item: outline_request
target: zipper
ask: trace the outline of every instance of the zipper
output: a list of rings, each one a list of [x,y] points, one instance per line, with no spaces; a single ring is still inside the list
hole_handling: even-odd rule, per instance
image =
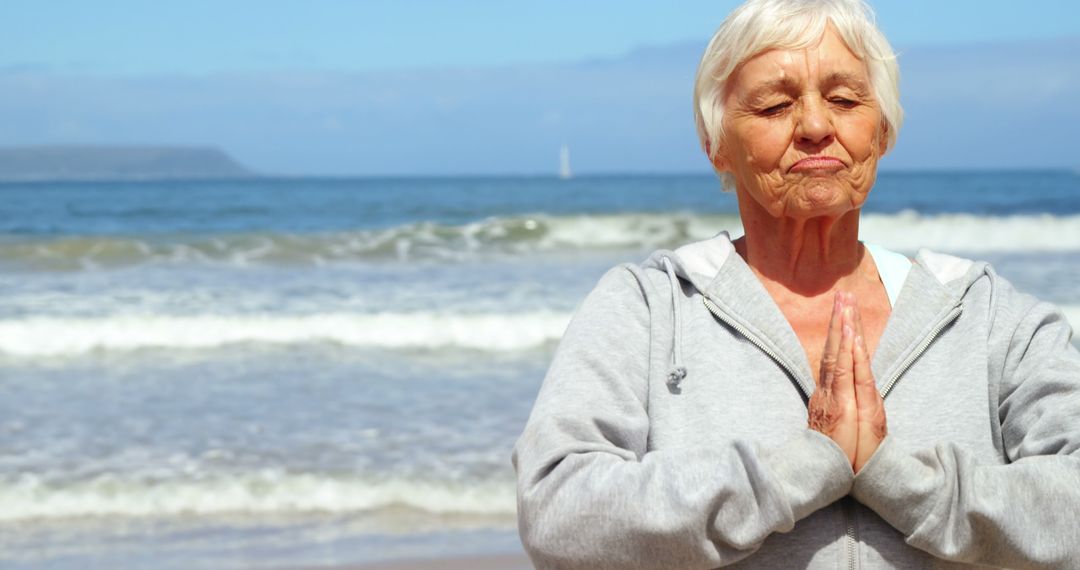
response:
[[[744,327],[730,319],[711,301],[703,295],[702,299],[705,306],[714,316],[732,328],[779,364],[787,373],[794,382],[803,396],[805,400],[809,401],[811,394],[804,384],[803,381],[793,368],[774,351],[760,341]]]
[[[809,401],[810,393],[792,367],[783,360],[778,354],[756,338],[745,328],[726,316],[716,305],[703,295],[703,302],[706,308],[718,319],[732,328],[778,363],[788,374],[806,400]],[[856,570],[857,536],[857,531],[854,519],[854,510],[849,496],[842,501],[842,507],[846,530],[845,538],[848,566],[849,570]]]
[[[779,364],[795,382],[805,399],[809,400],[810,394],[803,381],[790,365],[774,351],[760,341],[745,328],[725,315],[709,298],[702,296],[703,302],[706,308],[717,318],[732,328]],[[944,329],[957,319],[961,315],[963,310],[962,306],[957,305],[938,324],[908,357],[886,383],[881,391],[882,399],[887,396],[901,377],[928,348]]]
[[[903,362],[901,365],[885,384],[880,396],[884,399],[891,391],[900,378],[928,348],[944,329],[956,320],[962,312],[962,306],[957,305],[950,312],[931,332]]]
[[[858,536],[855,521],[855,509],[853,501],[850,497],[845,497],[842,504],[846,526],[846,545],[848,565],[849,570],[855,570],[857,566],[857,550]]]
[[[809,400],[810,394],[803,381],[791,366],[774,351],[759,340],[744,327],[728,317],[712,302],[708,298],[703,296],[703,302],[706,308],[718,319],[735,330],[780,365],[794,382],[805,399]],[[929,347],[945,328],[954,322],[962,312],[962,306],[957,305],[938,323],[930,333],[903,362],[885,384],[881,392],[883,399],[887,396],[901,377]],[[849,570],[855,570],[857,566],[857,551],[858,535],[856,526],[854,506],[849,498],[844,498],[843,507],[846,529],[846,546],[848,566]]]

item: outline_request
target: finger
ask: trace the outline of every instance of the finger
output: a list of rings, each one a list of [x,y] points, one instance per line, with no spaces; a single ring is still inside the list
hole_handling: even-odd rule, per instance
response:
[[[838,291],[834,296],[833,308],[830,320],[825,347],[822,357],[819,383],[823,386],[830,386],[831,384],[833,370],[835,367],[836,357],[841,339],[842,327],[842,320],[841,311],[843,306],[842,297],[842,293]]]
[[[846,305],[842,310],[842,326],[841,341],[837,354],[832,386],[838,398],[854,400],[853,353],[854,336],[853,321],[853,308]]]
[[[831,315],[829,325],[829,330],[826,343],[825,352],[831,354],[837,351],[841,340],[842,314],[842,310],[844,306],[844,293],[838,290],[834,296],[833,309]]]
[[[865,340],[865,336],[862,323],[861,314],[853,293],[850,298],[854,322],[854,368],[857,397],[860,387],[873,389],[873,394],[877,394],[875,380],[873,376],[870,364],[870,355]],[[881,398],[875,397],[875,401]]]
[[[884,434],[884,403],[876,384],[871,368],[869,355],[865,343],[865,339],[862,335],[858,335],[855,340],[855,352],[854,356],[855,390],[860,422],[874,424],[876,433]]]
[[[850,297],[854,331],[854,363],[853,367],[856,396],[859,401],[861,409],[864,405],[873,405],[880,398],[877,394],[876,383],[871,370],[869,352],[866,345],[861,315],[853,292]]]
[[[857,474],[874,454],[887,433],[887,424],[884,403],[878,391],[870,369],[869,359],[863,335],[858,335],[855,340],[855,389],[857,402],[858,430],[855,461],[852,465]]]
[[[877,391],[876,382],[872,372],[864,335],[857,332],[854,341],[854,379],[856,394],[861,410],[866,405],[876,405],[881,398]]]
[[[858,306],[857,300],[853,292],[850,295],[850,305],[852,306],[854,315],[854,329],[856,340],[860,337],[865,338],[864,335],[863,323],[861,319],[861,312]]]
[[[856,296],[854,292],[845,292],[844,304],[853,308],[854,312],[857,312],[858,304]]]

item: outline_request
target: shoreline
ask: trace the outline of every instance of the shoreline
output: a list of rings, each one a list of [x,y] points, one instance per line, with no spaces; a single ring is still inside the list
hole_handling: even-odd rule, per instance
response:
[[[337,565],[314,567],[308,570],[463,570],[534,570],[531,562],[525,554],[508,554],[506,555],[481,555],[461,557],[437,558],[398,560],[352,565]]]

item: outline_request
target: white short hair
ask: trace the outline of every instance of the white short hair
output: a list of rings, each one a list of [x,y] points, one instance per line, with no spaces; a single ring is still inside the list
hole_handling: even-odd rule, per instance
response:
[[[903,112],[899,97],[899,72],[896,56],[886,38],[876,25],[872,9],[862,0],[748,0],[728,15],[710,41],[697,70],[694,89],[694,115],[700,143],[713,164],[723,136],[724,98],[728,81],[740,64],[769,49],[803,49],[816,43],[823,35],[829,22],[833,25],[848,48],[867,65],[870,84],[881,110],[887,131],[886,151],[894,146],[903,121]],[[734,189],[734,181],[730,173],[719,173],[725,189]]]

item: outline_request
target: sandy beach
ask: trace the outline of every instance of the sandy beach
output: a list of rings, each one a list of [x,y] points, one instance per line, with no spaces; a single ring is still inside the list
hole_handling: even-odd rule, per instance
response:
[[[492,570],[532,570],[533,566],[525,555],[515,554],[513,555],[485,556],[457,558],[431,559],[423,559],[377,563],[368,565],[349,567],[350,570]]]
[[[515,476],[510,460],[557,345],[576,307],[608,269],[624,261],[639,262],[654,248],[670,248],[738,227],[735,198],[719,194],[712,175],[554,178],[333,179],[101,183],[33,183],[4,185],[0,229],[0,429],[5,447],[0,467],[0,568],[187,570],[191,568],[369,569],[529,569],[517,530]],[[1080,180],[1072,173],[883,173],[859,229],[868,241],[911,255],[919,246],[988,260],[1020,290],[1060,306],[1080,326],[1080,237]]]

